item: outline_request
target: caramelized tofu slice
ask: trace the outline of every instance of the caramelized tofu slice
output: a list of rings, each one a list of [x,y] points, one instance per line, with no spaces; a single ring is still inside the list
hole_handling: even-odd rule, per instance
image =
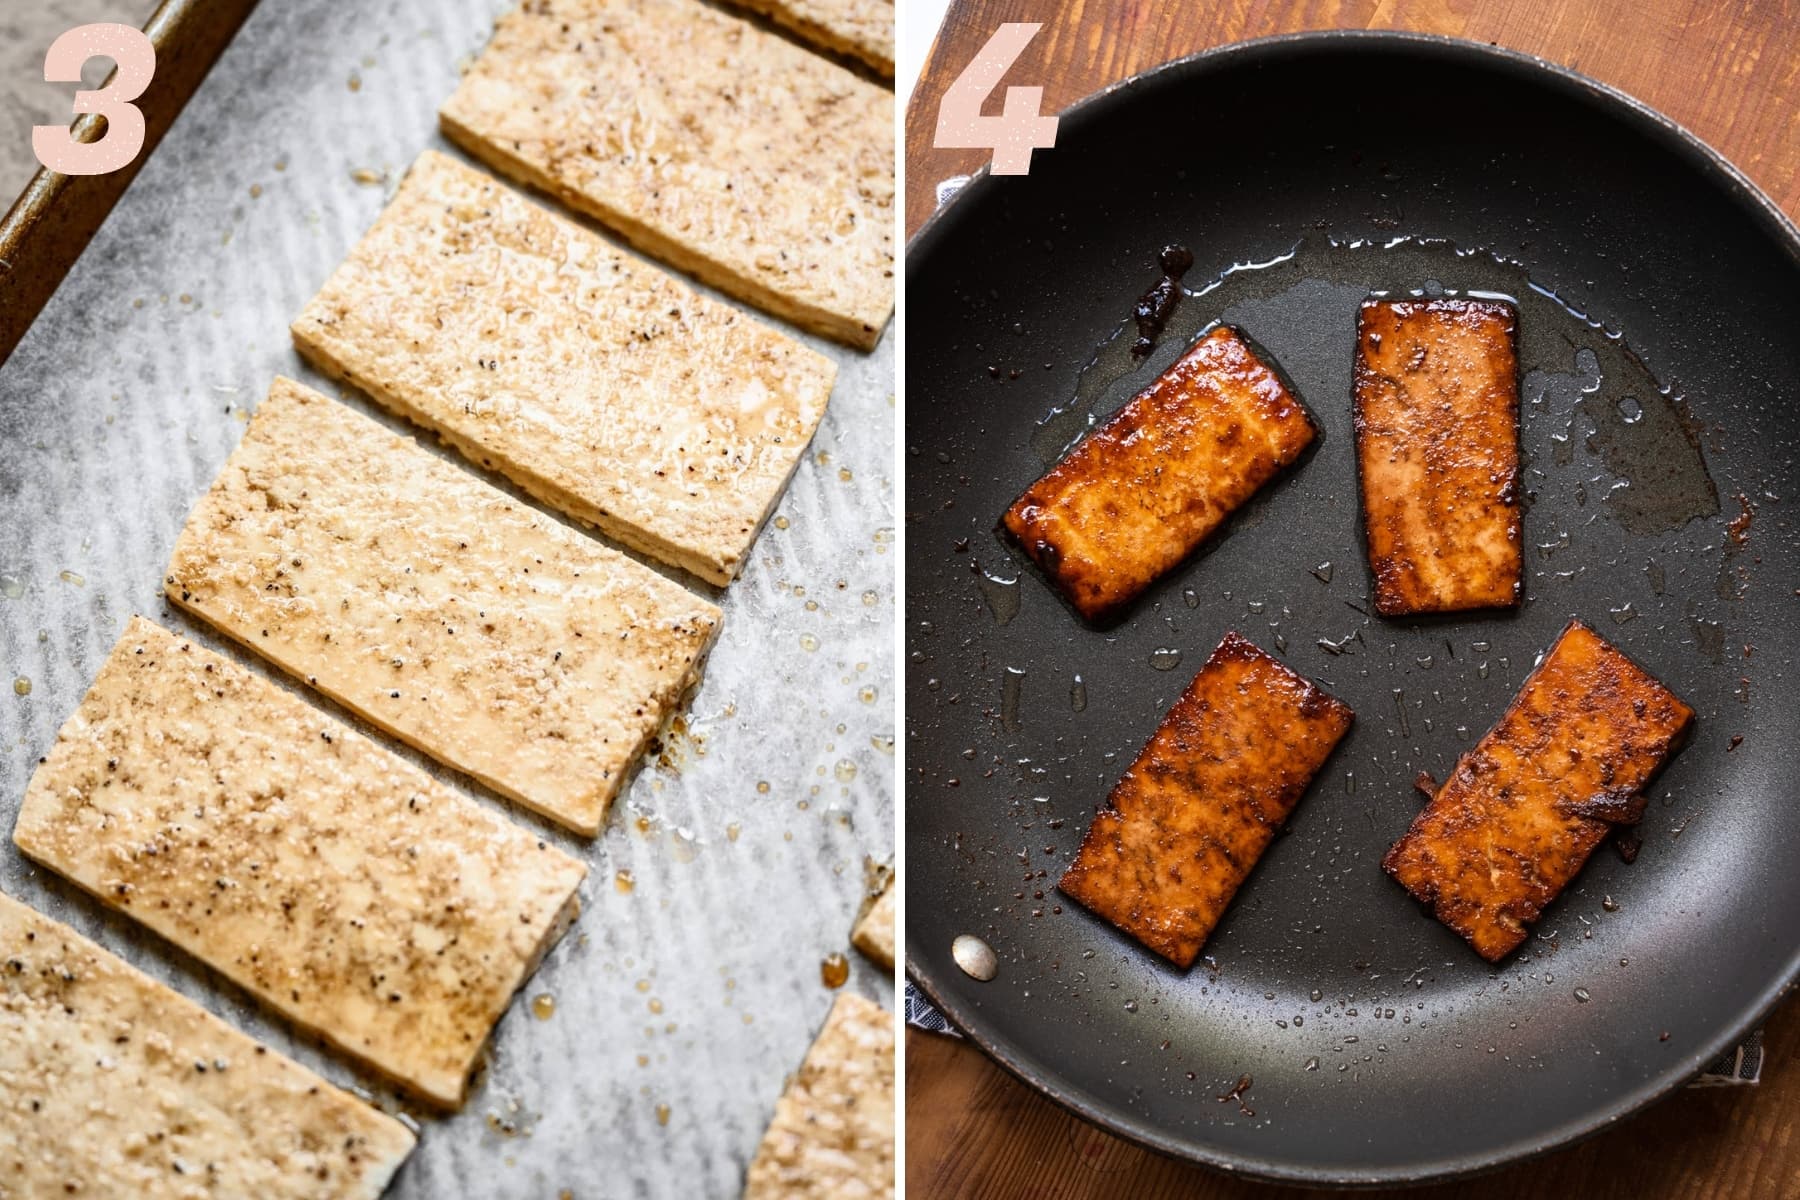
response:
[[[1233,632],[1229,632],[1170,711],[1096,817],[1073,864],[1059,882],[1062,891],[1180,967],[1189,967],[1242,883],[1354,718],[1348,707]]]
[[[1098,621],[1117,614],[1157,579],[1188,556],[1267,481],[1296,459],[1315,438],[1315,427],[1299,401],[1236,329],[1223,325],[1199,341],[1154,382],[1092,432],[1008,508],[1003,525],[1085,619]]]
[[[1515,309],[1503,301],[1467,298],[1367,300],[1361,305],[1354,375],[1354,422],[1367,542],[1377,612],[1389,616],[1515,606],[1519,602],[1522,572],[1518,432],[1519,412]]]
[[[1470,751],[1382,862],[1384,869],[1489,961],[1500,961],[1526,938],[1529,926],[1577,873],[1614,824],[1632,824],[1643,814],[1643,789],[1685,740],[1694,711],[1584,624],[1573,620],[1523,686],[1497,725]]]

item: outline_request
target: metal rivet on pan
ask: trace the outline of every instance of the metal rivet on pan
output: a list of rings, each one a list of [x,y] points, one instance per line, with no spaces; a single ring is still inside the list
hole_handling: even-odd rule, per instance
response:
[[[952,945],[952,955],[958,966],[970,977],[983,982],[992,980],[997,974],[997,959],[991,947],[980,938],[967,934],[956,937]]]

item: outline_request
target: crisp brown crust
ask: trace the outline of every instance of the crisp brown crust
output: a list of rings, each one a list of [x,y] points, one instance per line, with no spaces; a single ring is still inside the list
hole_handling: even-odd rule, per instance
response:
[[[1310,418],[1293,394],[1236,329],[1223,325],[1199,341],[1156,380],[1088,436],[1006,510],[1002,524],[1084,617],[1096,621],[1116,614],[1193,551],[1266,482],[1298,458],[1317,434]]]
[[[1518,435],[1517,316],[1512,305],[1495,299],[1365,300],[1360,309],[1354,376],[1354,421],[1366,537],[1377,612],[1387,616],[1513,606],[1519,603],[1522,573]]]
[[[1579,621],[1571,621],[1494,728],[1470,751],[1383,860],[1383,868],[1490,961],[1499,961],[1525,940],[1529,926],[1576,874],[1613,825],[1634,823],[1643,812],[1643,789],[1685,740],[1694,712],[1665,687]]]
[[[1190,966],[1238,889],[1354,718],[1350,708],[1233,632],[1226,635],[1115,788],[1086,835],[1081,850],[1058,885],[1065,893],[1182,968]]]

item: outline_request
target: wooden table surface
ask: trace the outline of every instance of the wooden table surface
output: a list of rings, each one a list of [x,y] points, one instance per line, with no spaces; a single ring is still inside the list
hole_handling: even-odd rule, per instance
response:
[[[1627,91],[1685,125],[1739,166],[1791,215],[1800,218],[1800,0],[1066,0],[1059,4],[1013,0],[954,0],[912,98],[906,117],[906,217],[909,237],[931,211],[937,181],[976,169],[985,159],[980,151],[937,150],[929,145],[942,93],[1000,22],[1041,21],[1045,25],[1002,84],[1042,84],[1046,111],[1056,111],[1111,82],[1183,54],[1242,39],[1311,28],[1397,28],[1459,36],[1535,53]],[[1309,1194],[1232,1179],[1144,1152],[1081,1121],[1009,1078],[973,1047],[909,1029],[906,1050],[906,1184],[916,1198],[990,1197],[1047,1200],[1105,1197],[1247,1200]],[[1747,1200],[1800,1198],[1800,1000],[1790,998],[1767,1022],[1763,1082],[1757,1087],[1682,1091],[1622,1126],[1566,1151],[1465,1184],[1405,1194],[1410,1197],[1509,1200],[1554,1196],[1596,1200]]]

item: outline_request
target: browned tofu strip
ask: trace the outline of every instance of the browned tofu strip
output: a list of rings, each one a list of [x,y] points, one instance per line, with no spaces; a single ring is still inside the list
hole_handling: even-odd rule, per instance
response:
[[[1361,305],[1354,377],[1354,423],[1376,611],[1387,616],[1515,606],[1520,600],[1521,572],[1516,315],[1512,305],[1496,300],[1449,298],[1430,300],[1367,300]]]
[[[1526,939],[1528,927],[1577,873],[1614,824],[1632,824],[1643,814],[1643,789],[1685,739],[1694,711],[1581,622],[1572,621],[1524,685],[1498,724],[1459,760],[1453,773],[1383,860],[1383,868],[1490,961],[1499,961]]]
[[[1190,554],[1266,482],[1299,456],[1315,437],[1313,422],[1295,397],[1236,329],[1223,325],[1203,338],[1154,382],[1105,421],[1007,509],[1003,525],[1085,618],[1096,621],[1112,616]]]
[[[1233,632],[1227,634],[1171,710],[1096,817],[1075,860],[1058,885],[1065,893],[1180,967],[1190,966],[1230,901],[1354,718],[1350,708]]]

